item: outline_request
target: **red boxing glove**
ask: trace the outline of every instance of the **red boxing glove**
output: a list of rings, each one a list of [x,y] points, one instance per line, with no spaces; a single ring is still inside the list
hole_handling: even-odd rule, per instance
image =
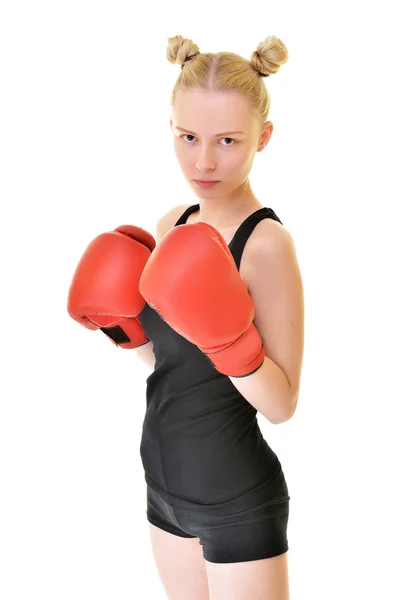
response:
[[[201,223],[187,224],[174,227],[165,235],[152,254],[144,269],[140,280],[139,289],[145,299],[173,329],[200,348],[208,357],[219,372],[234,377],[240,377],[250,375],[262,365],[265,355],[261,337],[253,323],[254,315],[254,307],[246,287],[241,278],[232,255],[224,239],[216,229],[210,225]]]
[[[137,317],[145,305],[145,301],[139,291],[139,281],[143,270],[156,244],[152,235],[139,227],[124,224],[111,232],[104,233],[98,236],[89,244],[77,266],[69,290],[67,310],[70,316],[85,327],[92,330],[100,329],[117,345],[128,349],[135,348],[149,341],[143,330]]]

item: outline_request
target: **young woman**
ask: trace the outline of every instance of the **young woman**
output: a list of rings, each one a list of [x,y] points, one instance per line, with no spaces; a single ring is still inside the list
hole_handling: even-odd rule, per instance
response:
[[[180,168],[198,201],[194,204],[176,206],[158,220],[155,239],[139,227],[125,225],[97,237],[87,248],[77,268],[69,291],[68,313],[88,329],[101,329],[117,346],[132,348],[153,370],[147,380],[147,406],[140,449],[147,486],[147,514],[155,562],[169,600],[289,600],[287,529],[290,497],[280,460],[262,435],[257,420],[258,411],[274,425],[292,418],[298,401],[302,365],[304,308],[302,281],[292,237],[271,207],[265,207],[252,191],[249,178],[255,154],[265,149],[274,128],[268,117],[270,100],[263,78],[273,74],[288,59],[285,45],[272,35],[259,45],[249,61],[233,53],[201,53],[193,41],[177,36],[169,40],[167,59],[183,67],[173,90],[171,128]]]
[[[249,61],[233,53],[201,53],[192,41],[179,36],[169,39],[167,59],[183,66],[172,93],[171,127],[176,155],[183,174],[199,202],[175,207],[157,222],[157,246],[143,274],[140,289],[148,301],[139,319],[150,342],[136,350],[155,369],[148,379],[147,406],[141,449],[146,479],[151,540],[157,568],[170,600],[288,600],[287,528],[290,498],[280,462],[261,434],[256,419],[257,410],[273,423],[282,423],[293,416],[299,394],[303,349],[303,328],[304,314],[302,281],[292,238],[273,210],[255,197],[248,180],[255,155],[266,147],[274,128],[268,117],[270,99],[263,78],[276,72],[288,57],[285,45],[272,35],[259,45]],[[252,309],[246,316],[258,335],[249,361],[248,348],[239,346],[234,335],[226,339],[221,352],[214,349],[222,340],[212,340],[213,334],[232,306],[235,318],[242,309],[242,290],[251,297]],[[222,238],[210,249],[208,233],[216,230]],[[229,248],[234,264],[225,264],[220,248]],[[237,347],[235,359],[219,357]],[[232,289],[229,279],[235,275],[240,278]],[[205,350],[205,344],[213,346],[214,352]]]

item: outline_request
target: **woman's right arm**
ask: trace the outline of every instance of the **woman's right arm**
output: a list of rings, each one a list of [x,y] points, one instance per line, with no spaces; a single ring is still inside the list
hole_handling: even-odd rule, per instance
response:
[[[178,205],[161,216],[156,225],[155,239],[157,244],[161,241],[162,237],[174,226],[176,222],[190,204]],[[154,370],[155,360],[152,341],[133,349],[140,358],[152,371]]]
[[[153,344],[151,340],[145,344],[134,349],[137,356],[149,367],[151,371],[154,371],[155,362],[155,358],[153,348]]]

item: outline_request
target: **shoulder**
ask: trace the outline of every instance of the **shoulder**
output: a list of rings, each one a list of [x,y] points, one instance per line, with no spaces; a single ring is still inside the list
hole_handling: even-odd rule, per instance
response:
[[[156,224],[156,240],[158,243],[170,229],[174,226],[176,222],[186,209],[193,205],[189,204],[181,204],[176,206],[169,210],[165,213],[159,218]]]
[[[260,271],[265,268],[267,262],[272,260],[276,261],[279,257],[283,263],[295,260],[295,248],[293,238],[291,234],[280,222],[270,218],[261,220],[254,229],[245,246],[243,253],[243,274],[247,283],[251,280],[257,277]]]
[[[269,247],[272,249],[288,242],[292,237],[290,233],[280,222],[270,218],[265,218],[258,223],[248,241],[248,245],[256,251],[260,251],[261,248]]]

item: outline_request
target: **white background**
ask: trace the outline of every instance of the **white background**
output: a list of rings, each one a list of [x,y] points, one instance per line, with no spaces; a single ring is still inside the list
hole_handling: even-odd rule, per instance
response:
[[[398,429],[399,315],[398,173],[399,165],[399,54],[397,24],[387,2],[254,2],[235,6],[230,2],[178,2],[161,4],[80,0],[3,3],[0,14],[1,274],[0,551],[0,597],[4,600],[165,599],[153,562],[145,512],[145,485],[139,452],[148,370],[132,352],[117,349],[100,333],[87,331],[69,318],[65,306],[70,280],[83,250],[94,236],[124,223],[137,224],[153,233],[156,219],[175,204],[197,202],[177,168],[169,126],[169,96],[180,67],[165,60],[167,38],[179,34],[194,40],[202,51],[232,50],[248,58],[259,42],[272,33],[288,46],[290,58],[277,75],[265,80],[272,96],[270,117],[275,127],[270,144],[255,159],[251,180],[260,201],[273,208],[294,237],[305,288],[306,308],[306,341],[301,394],[295,418],[278,427],[259,416],[261,430],[282,461],[290,492],[289,551],[291,598],[313,600],[400,598],[399,561]]]

